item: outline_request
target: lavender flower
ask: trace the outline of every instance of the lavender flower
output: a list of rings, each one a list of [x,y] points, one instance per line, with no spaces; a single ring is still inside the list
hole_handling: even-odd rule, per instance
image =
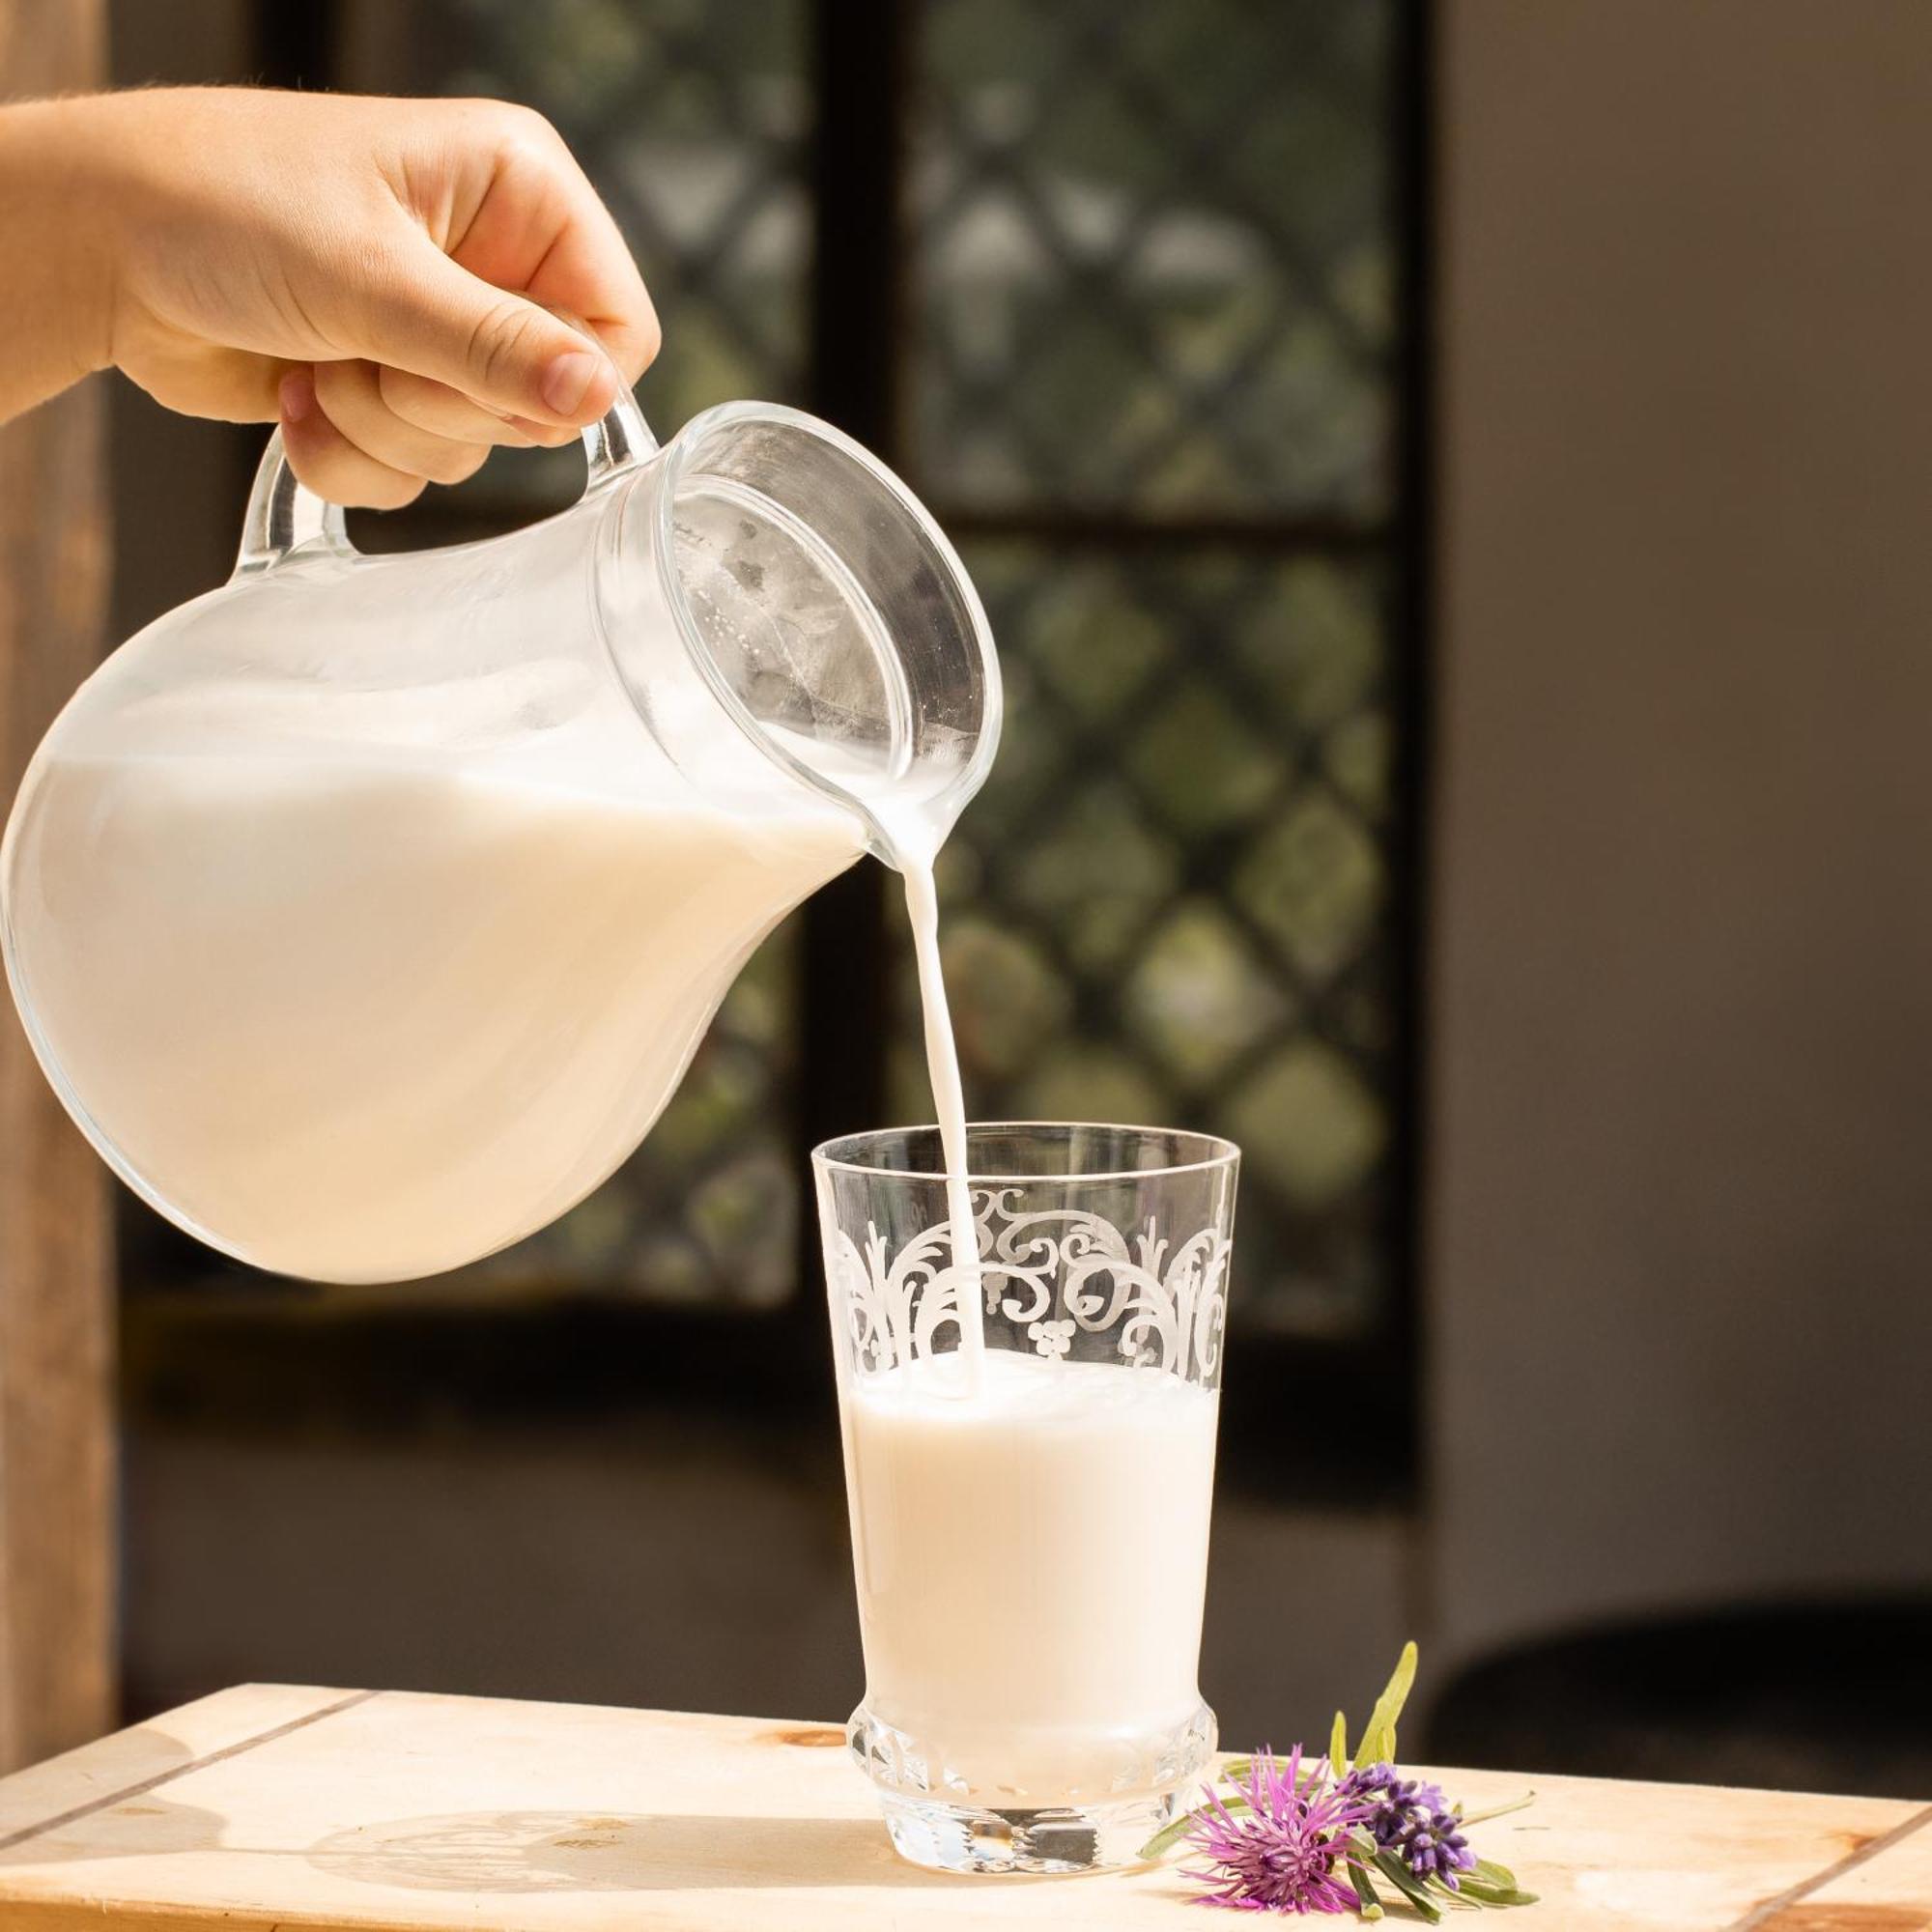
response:
[[[1325,1758],[1305,1773],[1299,1745],[1283,1766],[1266,1747],[1252,1758],[1246,1778],[1235,1787],[1252,1810],[1237,1818],[1209,1786],[1207,1804],[1196,1813],[1186,1841],[1210,1861],[1211,1869],[1188,1874],[1210,1889],[1199,1902],[1253,1911],[1337,1913],[1353,1909],[1358,1901],[1346,1874],[1350,1831],[1368,1822],[1375,1805],[1333,1786]]]
[[[1458,1872],[1473,1869],[1477,1861],[1460,1828],[1460,1820],[1450,1811],[1438,1807],[1425,1816],[1418,1813],[1398,1848],[1417,1877],[1434,1876],[1451,1889],[1459,1889]]]
[[[1342,1779],[1339,1788],[1347,1796],[1371,1804],[1367,1827],[1379,1849],[1393,1849],[1408,1822],[1411,1812],[1426,1803],[1432,1808],[1444,1801],[1439,1788],[1401,1777],[1394,1764],[1383,1762],[1355,1768]]]
[[[1435,1877],[1451,1889],[1459,1889],[1458,1873],[1473,1869],[1477,1861],[1439,1786],[1401,1777],[1392,1764],[1380,1763],[1356,1769],[1339,1783],[1339,1795],[1369,1806],[1366,1825],[1378,1849],[1397,1853],[1417,1878]]]

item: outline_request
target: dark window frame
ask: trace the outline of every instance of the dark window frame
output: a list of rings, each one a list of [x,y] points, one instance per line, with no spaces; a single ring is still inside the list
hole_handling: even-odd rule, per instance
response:
[[[820,1139],[884,1121],[888,1088],[879,1019],[894,999],[886,874],[863,864],[819,892],[801,913],[797,1164],[802,1191],[797,1293],[773,1311],[668,1307],[584,1294],[487,1317],[487,1337],[466,1314],[406,1298],[300,1327],[302,1350],[290,1350],[287,1297],[217,1293],[185,1338],[222,1326],[229,1378],[238,1363],[262,1395],[261,1422],[283,1419],[355,1383],[366,1350],[378,1348],[449,1401],[513,1413],[604,1411],[643,1402],[801,1421],[828,1416],[833,1397],[806,1152]],[[1230,1475],[1271,1495],[1406,1501],[1416,1490],[1421,1431],[1422,958],[1426,913],[1421,814],[1427,774],[1432,504],[1430,494],[1430,11],[1425,0],[1398,0],[1398,72],[1391,92],[1398,237],[1392,550],[1398,587],[1390,621],[1399,769],[1387,838],[1395,979],[1388,1293],[1375,1332],[1336,1342],[1239,1331],[1223,1403]],[[917,10],[905,0],[811,0],[811,67],[816,107],[810,171],[815,242],[810,283],[810,404],[906,471],[903,385],[907,281],[904,183]],[[1077,552],[1182,554],[1214,546],[1342,557],[1385,540],[1347,518],[984,513],[930,499],[941,524],[959,536],[1026,536]],[[257,0],[259,72],[271,85],[327,87],[338,70],[342,10],[328,0],[302,8]],[[157,1327],[129,1348],[130,1385],[153,1404],[196,1407],[196,1372]],[[485,515],[453,500],[417,519],[440,541],[481,534]],[[1322,1459],[1269,1449],[1349,1443]],[[357,1412],[381,1422],[380,1399]],[[294,1354],[306,1365],[289,1387]]]

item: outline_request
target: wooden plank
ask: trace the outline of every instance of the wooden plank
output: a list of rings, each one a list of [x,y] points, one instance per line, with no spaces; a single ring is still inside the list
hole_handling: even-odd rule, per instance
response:
[[[128,1729],[0,1780],[0,1845],[21,1841],[54,1820],[152,1788],[219,1755],[233,1753],[368,1694],[331,1689],[269,1685],[239,1687],[178,1708],[159,1720]]]
[[[1743,1932],[1921,1932],[1932,1923],[1932,1808],[1928,1808],[1889,1833],[1854,1851],[1820,1881],[1805,1887],[1748,1922]]]
[[[41,1077],[9,1001],[0,1005],[0,1768],[28,1762],[100,1733],[112,1722],[116,1700],[113,1638],[113,1296],[104,1173]],[[92,382],[0,429],[0,793],[10,802],[24,764],[49,719],[100,653],[108,574],[102,446],[104,401]],[[101,84],[106,72],[102,0],[0,0],[0,95],[15,98]]]
[[[65,1798],[92,1758],[102,1802],[0,1846],[0,1922],[12,1932],[191,1932],[349,1926],[366,1932],[640,1932],[672,1926],[697,1932],[864,1932],[865,1927],[1011,1924],[1085,1932],[1201,1925],[1189,1887],[1172,1868],[1076,1881],[964,1880],[923,1873],[896,1860],[836,1726],[394,1693],[345,1703],[343,1693],[256,1688],[156,1720],[138,1752],[112,1739],[68,1760],[61,1786],[29,1787],[40,1772],[0,1782],[0,1809],[10,1816]],[[1918,1807],[1889,1802],[1539,1777],[1536,1806],[1482,1828],[1481,1844],[1544,1897],[1506,1921],[1520,1928],[1731,1928],[1837,1872],[1865,1848],[1891,1839],[1864,1867],[1877,1887],[1888,1856],[1904,1856]],[[184,1761],[128,1799],[113,1779],[156,1752],[156,1737],[175,1740]],[[1883,1909],[1932,1913],[1932,1873],[1902,1863]],[[1473,1804],[1502,1800],[1531,1780],[1492,1774],[1450,1773],[1450,1786]],[[1922,1920],[1894,1918],[1828,1921],[1878,1932]],[[1825,1932],[1826,1920],[1799,1918],[1780,1931]],[[275,1708],[295,1720],[253,1730]],[[225,1737],[213,1754],[189,1747]]]

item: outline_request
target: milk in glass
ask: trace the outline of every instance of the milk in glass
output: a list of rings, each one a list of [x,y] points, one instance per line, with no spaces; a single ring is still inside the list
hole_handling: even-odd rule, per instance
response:
[[[962,1397],[941,1358],[857,1379],[847,1393],[845,1423],[858,1593],[866,1655],[868,1709],[968,1782],[962,1797],[992,1805],[1099,1801],[1139,1763],[1147,1741],[1184,1725],[1200,1706],[1197,1679],[1218,1400],[1214,1393],[1169,1373],[986,1350],[977,1394]]]

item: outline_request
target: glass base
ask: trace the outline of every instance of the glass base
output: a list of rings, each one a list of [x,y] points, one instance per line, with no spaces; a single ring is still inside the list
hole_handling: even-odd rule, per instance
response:
[[[913,1800],[880,1795],[887,1830],[898,1854],[919,1866],[951,1872],[991,1874],[1067,1874],[1116,1869],[1140,1863],[1142,1847],[1180,1809],[1180,1794],[1104,1805],[1028,1810],[988,1810],[932,1800]]]
[[[1123,1868],[1141,1863],[1143,1846],[1197,1796],[1216,1745],[1215,1716],[1205,1704],[1168,1730],[1116,1741],[1111,1787],[1086,1802],[1071,1788],[1061,1804],[992,1806],[972,1803],[977,1770],[982,1791],[993,1783],[985,1769],[883,1721],[862,1704],[848,1724],[847,1742],[856,1761],[873,1785],[895,1848],[911,1862],[931,1869],[966,1873],[1065,1874]]]

